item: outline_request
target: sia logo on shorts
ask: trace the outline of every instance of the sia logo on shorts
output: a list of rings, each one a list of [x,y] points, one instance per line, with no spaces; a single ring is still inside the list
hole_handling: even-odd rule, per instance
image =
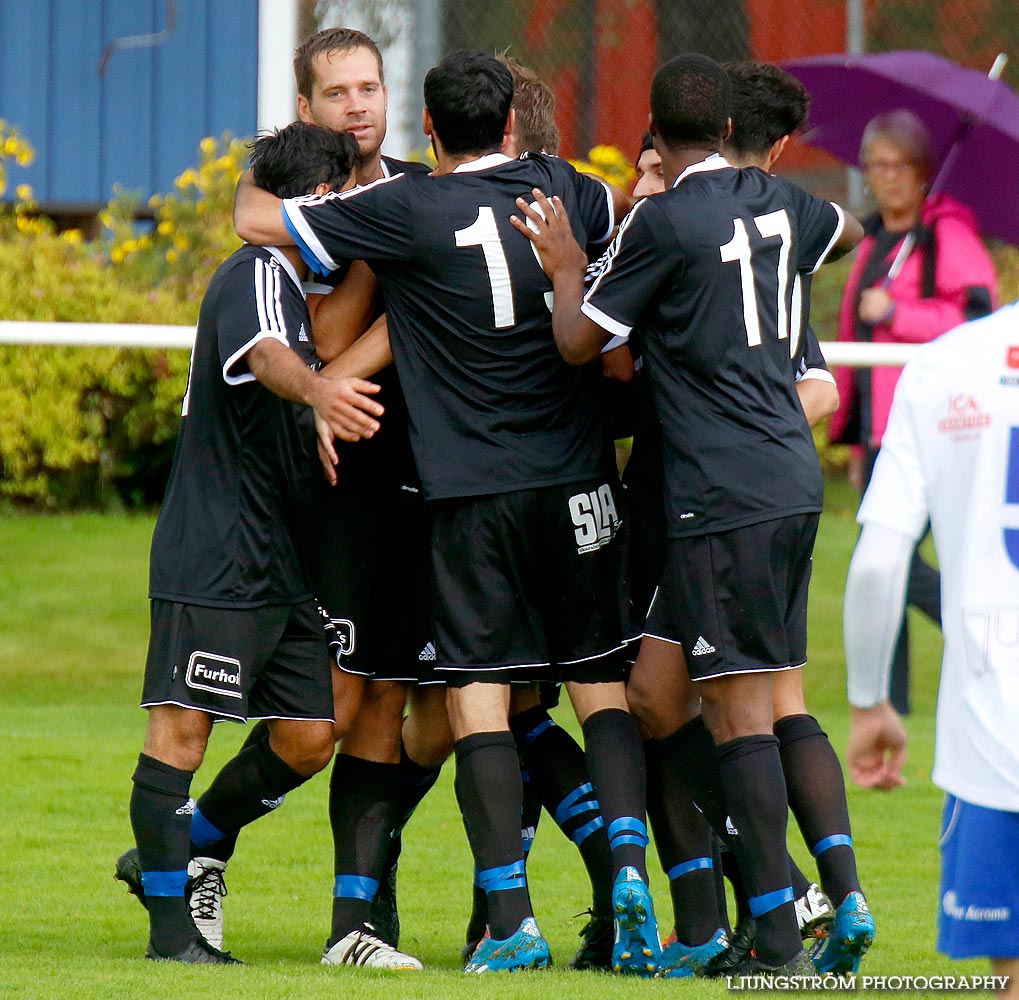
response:
[[[241,665],[238,659],[202,651],[195,651],[190,656],[185,679],[187,685],[193,689],[206,691],[223,696],[239,699],[243,697],[241,686]]]
[[[596,550],[609,543],[620,523],[611,488],[607,483],[588,493],[580,493],[570,497],[568,504],[572,521],[576,528],[574,532],[578,548],[578,554]]]

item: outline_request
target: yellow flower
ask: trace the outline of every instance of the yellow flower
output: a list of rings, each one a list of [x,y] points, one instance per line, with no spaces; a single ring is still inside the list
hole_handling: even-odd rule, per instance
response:
[[[188,249],[190,245],[189,239],[184,234],[178,234],[174,240],[174,247],[180,251],[184,251]]]
[[[74,245],[80,245],[83,240],[83,235],[81,229],[70,229],[64,231],[62,234],[62,238],[68,243]]]
[[[146,234],[141,237],[138,241],[138,245],[140,249],[148,249],[152,247],[153,243],[151,236]]]
[[[200,141],[199,147],[202,153],[209,157],[211,155],[216,151],[217,143],[215,139],[207,136]]]
[[[173,222],[169,220],[163,220],[158,223],[157,230],[157,234],[165,236],[173,233],[175,227]]]
[[[13,156],[17,154],[20,150],[20,145],[16,136],[12,135],[4,141],[3,151],[6,155]]]
[[[113,218],[111,213],[107,210],[101,210],[98,216],[99,221],[105,228],[113,228]]]
[[[26,201],[32,199],[34,193],[31,185],[24,183],[17,186],[16,191],[16,195],[19,200]]]
[[[114,247],[111,252],[111,261],[116,264],[122,263],[125,259],[126,255],[122,247]]]
[[[195,184],[196,176],[194,169],[188,168],[180,175],[175,179],[175,186],[182,190]]]
[[[137,250],[138,246],[137,242],[132,239],[126,241],[122,244],[122,248],[126,256],[133,253]]]
[[[167,250],[165,256],[166,261],[171,264],[175,264],[179,259],[179,254],[175,249],[171,248],[172,249]]]
[[[34,159],[34,152],[32,148],[24,145],[16,154],[16,161],[19,166],[26,167],[30,165]]]

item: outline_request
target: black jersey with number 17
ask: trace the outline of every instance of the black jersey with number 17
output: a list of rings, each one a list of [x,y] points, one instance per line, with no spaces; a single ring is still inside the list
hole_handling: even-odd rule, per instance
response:
[[[443,175],[403,174],[348,193],[284,201],[284,216],[308,263],[318,270],[331,270],[342,258],[364,259],[379,277],[383,290],[393,353],[409,411],[412,446],[426,499],[490,494],[584,480],[605,470],[606,451],[598,404],[596,371],[568,366],[556,350],[551,327],[551,286],[529,241],[512,227],[509,216],[520,214],[514,200],[537,188],[562,198],[580,243],[605,241],[613,227],[610,194],[603,184],[578,174],[566,161],[538,154],[517,160],[491,153]]]
[[[778,517],[821,510],[823,491],[819,461],[790,373],[790,333],[800,331],[793,286],[798,273],[809,274],[822,263],[842,231],[843,217],[837,206],[811,196],[794,185],[756,169],[735,169],[717,154],[685,170],[670,190],[639,202],[623,222],[616,239],[599,263],[599,272],[584,299],[583,312],[607,331],[625,337],[639,323],[656,409],[664,430],[669,537],[726,530]]]

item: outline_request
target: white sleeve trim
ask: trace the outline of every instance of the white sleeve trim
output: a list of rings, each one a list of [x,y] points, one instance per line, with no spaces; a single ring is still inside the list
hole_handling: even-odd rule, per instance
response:
[[[600,353],[604,354],[628,343],[628,338],[615,335],[613,336],[602,349]]]
[[[888,528],[868,523],[863,528],[851,561],[845,592],[844,615],[844,641],[847,669],[847,693],[850,704],[857,708],[870,708],[888,699],[890,668],[904,610],[908,573],[914,542],[913,538]]]
[[[612,318],[585,300],[581,306],[581,312],[604,330],[622,342],[627,342],[632,328]]]
[[[796,382],[811,380],[811,379],[826,382],[835,385],[835,379],[829,370],[824,368],[808,368],[801,373],[797,373]]]
[[[299,201],[294,199],[283,199],[283,211],[293,230],[294,235],[327,271],[334,271],[339,266],[337,261],[332,258],[305,219]]]
[[[237,375],[230,374],[231,370],[258,342],[268,339],[273,339],[279,341],[289,348],[289,344],[284,333],[273,330],[261,330],[251,340],[227,359],[223,366],[223,374],[224,382],[229,385],[237,385],[257,380],[250,370]]]
[[[842,233],[845,225],[845,213],[837,203],[830,202],[837,215],[837,226],[828,244],[813,267],[808,273],[813,274],[821,267],[831,252]]]

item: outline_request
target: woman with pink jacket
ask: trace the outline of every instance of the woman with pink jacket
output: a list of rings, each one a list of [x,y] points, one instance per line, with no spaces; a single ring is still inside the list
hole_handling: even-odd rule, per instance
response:
[[[944,193],[926,198],[930,168],[929,137],[923,124],[910,111],[898,110],[874,118],[865,129],[861,144],[861,164],[879,211],[865,223],[866,236],[858,248],[841,304],[838,339],[844,341],[924,343],[970,319],[989,313],[997,303],[997,277],[971,211]],[[828,430],[832,442],[859,445],[862,453],[862,490],[866,489],[881,442],[901,367],[851,368],[842,367],[835,373],[841,404]],[[914,554],[909,583],[909,601],[940,624],[940,595],[938,573]],[[908,631],[904,617],[893,666],[891,700],[900,713],[908,712]],[[894,278],[887,277],[900,247],[910,233],[916,243]]]

